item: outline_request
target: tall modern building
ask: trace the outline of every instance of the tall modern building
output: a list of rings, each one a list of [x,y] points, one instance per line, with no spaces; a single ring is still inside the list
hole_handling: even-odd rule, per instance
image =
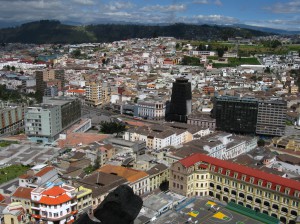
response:
[[[44,103],[37,106],[29,107],[25,116],[25,132],[29,138],[33,141],[40,142],[51,142],[57,139],[60,133],[67,128],[76,122],[81,118],[81,103],[79,99],[75,98],[52,98],[45,101]]]
[[[256,130],[257,117],[258,107],[258,100],[254,98],[243,98],[231,96],[216,96],[214,102],[214,116],[216,119],[216,123],[217,129],[228,132],[232,132],[254,134]]]
[[[23,128],[24,122],[24,107],[20,106],[5,106],[2,104],[0,104],[0,117],[1,115],[0,122],[0,136],[3,134],[10,133],[16,131],[21,128]]]
[[[45,90],[48,86],[52,86],[54,84],[56,85],[59,91],[61,91],[65,85],[65,74],[64,70],[60,69],[45,69],[47,70],[43,70],[37,71],[35,72],[36,78],[36,91],[38,91],[44,94]],[[48,83],[49,81],[49,85]]]
[[[213,116],[215,117],[216,121],[216,125],[217,129],[223,131],[240,133],[251,134],[267,135],[274,136],[280,136],[284,135],[285,131],[285,126],[287,107],[287,103],[282,100],[261,100],[254,98],[243,98],[232,96],[216,96],[214,102]]]
[[[187,117],[190,113],[191,115],[192,105],[192,100],[191,83],[185,78],[177,78],[173,85],[171,99],[169,110],[166,117],[166,120],[171,121],[183,122],[187,123]]]
[[[97,107],[103,104],[110,102],[110,96],[111,92],[110,87],[108,83],[103,83],[99,81],[90,81],[92,82],[87,82],[85,88],[86,86],[86,95],[85,102],[87,105]]]
[[[264,101],[259,101],[258,106],[258,113],[256,129],[256,133],[259,134],[264,135],[268,135],[281,136],[285,134],[285,125],[286,119],[287,103],[284,101],[280,100],[276,100],[270,101],[271,100],[266,100]]]

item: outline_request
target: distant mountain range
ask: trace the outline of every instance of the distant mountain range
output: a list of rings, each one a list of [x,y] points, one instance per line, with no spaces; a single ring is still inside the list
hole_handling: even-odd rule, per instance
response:
[[[290,35],[300,34],[300,31],[293,31],[278,29],[271,28],[265,27],[252,26],[243,24],[235,24],[231,26],[236,27],[237,27],[249,29],[256,30],[264,32],[273,33],[275,34]]]
[[[81,25],[69,25],[63,24],[58,21],[48,20],[44,20],[40,21],[27,23],[11,28],[4,28],[0,29],[0,42],[6,43],[9,42],[32,43],[40,44],[45,43],[69,43],[104,42],[108,42],[133,38],[147,38],[161,36],[171,36],[179,39],[196,40],[225,40],[237,36],[247,38],[258,36],[263,36],[270,35],[270,32],[261,31],[247,28],[211,25],[201,25],[181,24],[181,23],[169,25],[145,25],[123,24],[107,24],[89,25],[85,26]]]

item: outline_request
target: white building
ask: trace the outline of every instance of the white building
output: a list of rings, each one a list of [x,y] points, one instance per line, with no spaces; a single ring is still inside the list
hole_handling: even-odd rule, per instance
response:
[[[137,107],[138,105],[138,116],[141,117],[146,117],[149,119],[159,120],[164,119],[165,115],[166,104],[164,102],[144,101],[142,102],[138,102]]]
[[[77,208],[76,189],[71,186],[62,184],[64,185],[59,186],[45,187],[39,187],[35,189],[31,192],[32,210],[32,215],[33,221],[39,222],[39,221],[43,220],[43,223],[52,224],[66,224],[73,223],[75,219],[75,214],[77,214]]]

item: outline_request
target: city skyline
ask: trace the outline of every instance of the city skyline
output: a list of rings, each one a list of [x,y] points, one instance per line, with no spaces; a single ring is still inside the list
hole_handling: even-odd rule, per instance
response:
[[[67,23],[79,24],[104,23],[118,23],[122,22],[131,23],[160,24],[184,22],[182,23],[227,25],[238,24],[242,24],[288,30],[300,30],[299,20],[300,0],[279,1],[271,0],[235,1],[237,0],[191,0],[187,1],[179,0],[166,0],[160,1],[156,0],[146,1],[130,0],[126,1],[96,0],[56,0],[52,1],[36,0],[14,0],[12,1],[2,0],[2,5],[0,11],[0,25],[6,26],[44,19],[57,20]]]

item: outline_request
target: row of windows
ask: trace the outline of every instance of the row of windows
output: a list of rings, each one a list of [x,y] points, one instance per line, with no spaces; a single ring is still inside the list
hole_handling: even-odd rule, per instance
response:
[[[268,182],[267,183],[266,187],[270,189],[271,189],[274,183]],[[247,175],[242,174],[241,179],[242,181],[246,181]],[[275,191],[280,191],[282,186],[277,184],[275,189],[277,190]],[[289,188],[285,188],[284,194],[288,194],[290,193],[290,189]],[[250,177],[249,183],[253,184],[255,179],[254,177]],[[233,177],[237,179],[239,175],[237,172],[234,172]],[[258,186],[262,186],[263,182],[263,180],[258,180]],[[232,171],[227,169],[226,171],[226,175],[229,176]],[[224,172],[223,171],[223,168],[218,168],[217,172],[220,173]],[[295,197],[299,197],[299,193],[297,190],[294,194]],[[218,181],[222,182],[222,178],[218,176],[217,179]],[[211,170],[213,171],[215,170],[215,166],[211,166]],[[214,177],[215,176],[211,175],[211,179],[214,179]],[[239,185],[243,186],[242,184]],[[228,179],[227,181],[229,181]],[[229,182],[228,183],[229,185]]]

